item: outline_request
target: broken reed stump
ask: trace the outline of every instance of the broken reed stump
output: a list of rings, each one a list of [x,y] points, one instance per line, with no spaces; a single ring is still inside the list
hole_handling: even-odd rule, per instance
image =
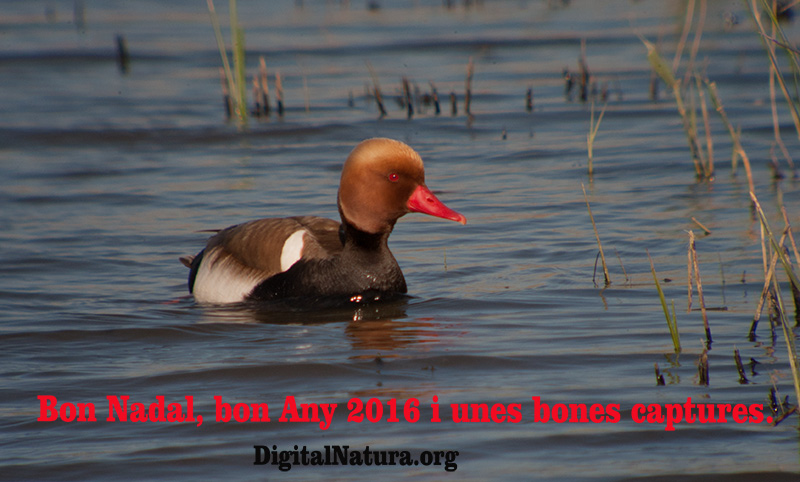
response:
[[[284,112],[283,93],[282,81],[280,71],[276,71],[275,79],[276,87],[276,97],[277,113],[279,117],[283,117]]]
[[[708,386],[710,381],[709,374],[708,353],[705,347],[698,360],[697,367],[698,365],[698,384]]]
[[[466,76],[465,83],[465,113],[467,116],[471,116],[471,99],[472,95],[471,88],[472,80],[474,72],[474,66],[472,57],[470,57],[468,63]]]
[[[586,58],[586,40],[581,38],[581,49],[579,61],[580,83],[580,100],[585,103],[588,99],[589,82],[590,75]]]
[[[691,217],[691,219],[697,226],[701,228],[706,236],[710,235],[711,231],[699,221],[694,217]]]
[[[386,117],[387,113],[384,105],[381,91],[377,75],[371,63],[367,60],[366,65],[373,83],[372,92],[379,110],[380,118]]]
[[[262,113],[261,98],[261,91],[259,83],[257,76],[254,75],[252,80],[253,88],[254,108],[251,114],[256,117],[261,117]]]
[[[697,286],[698,297],[700,304],[703,321],[706,337],[706,346],[710,348],[712,341],[710,327],[708,321],[707,312],[704,299],[702,284],[697,257],[694,232],[690,230],[689,233],[689,248],[691,263],[693,268],[694,280]]]
[[[226,116],[227,120],[231,118],[234,110],[233,105],[233,100],[231,97],[230,92],[228,86],[228,82],[224,70],[221,66],[219,69],[221,81],[221,85]]]
[[[431,96],[434,107],[434,111],[436,116],[440,115],[441,111],[440,106],[437,89],[433,83],[434,82],[429,82],[429,84],[431,88]]]
[[[655,363],[655,374],[656,378],[657,386],[665,386],[665,381],[662,373],[661,372],[657,363]]]
[[[529,87],[526,92],[525,101],[525,107],[527,112],[532,112],[534,107],[534,102],[533,91],[532,87]]]
[[[563,72],[563,76],[565,83],[564,95],[567,101],[572,101],[572,92],[574,85],[574,79],[568,68],[564,68]]]
[[[117,62],[120,73],[125,74],[129,73],[130,61],[130,55],[128,49],[127,42],[124,36],[118,33],[115,38],[117,50]]]
[[[414,109],[412,95],[409,80],[405,77],[403,77],[402,80],[403,93],[404,99],[404,103],[407,109],[407,118],[410,119],[414,116]]]
[[[744,368],[738,348],[734,348],[734,359],[737,370],[739,377],[739,384],[745,384],[749,383],[749,382],[745,374]]]

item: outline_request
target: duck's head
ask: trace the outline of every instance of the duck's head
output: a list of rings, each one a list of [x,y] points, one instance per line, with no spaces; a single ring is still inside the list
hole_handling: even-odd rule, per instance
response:
[[[391,231],[398,218],[409,212],[419,212],[465,224],[466,218],[443,204],[426,186],[423,162],[420,156],[409,146],[401,142],[384,138],[372,138],[359,143],[349,155],[343,167],[338,196],[338,205],[343,221],[362,231],[374,234]]]

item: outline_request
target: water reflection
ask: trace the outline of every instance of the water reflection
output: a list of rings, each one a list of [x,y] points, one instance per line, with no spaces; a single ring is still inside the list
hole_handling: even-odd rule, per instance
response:
[[[335,300],[322,300],[302,306],[288,302],[275,302],[243,303],[227,305],[197,305],[204,313],[204,320],[209,323],[257,323],[275,325],[316,325],[334,323],[347,323],[343,331],[353,350],[352,359],[375,358],[377,354],[383,357],[393,357],[392,353],[410,345],[438,342],[437,322],[429,318],[408,319],[407,310],[412,297],[404,296],[395,299],[363,302],[339,302]]]
[[[437,338],[435,331],[436,323],[431,321],[415,320],[402,320],[398,317],[390,318],[381,317],[377,319],[367,319],[355,320],[347,325],[345,332],[355,350],[375,350],[380,352],[383,357],[391,357],[393,352],[410,345],[435,342]],[[373,354],[363,354],[355,353],[352,358],[356,359],[373,357]]]

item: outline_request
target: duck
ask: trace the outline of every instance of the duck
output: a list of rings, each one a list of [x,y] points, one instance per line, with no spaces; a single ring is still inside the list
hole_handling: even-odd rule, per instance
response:
[[[372,138],[360,142],[350,153],[343,164],[337,198],[340,221],[311,215],[260,219],[242,223],[217,231],[197,255],[179,258],[189,268],[188,289],[197,302],[214,304],[293,299],[305,301],[334,298],[354,302],[401,296],[407,294],[407,284],[400,267],[388,246],[388,239],[398,219],[411,211],[466,224],[466,218],[440,201],[426,185],[423,160],[415,150],[403,142],[386,138]]]

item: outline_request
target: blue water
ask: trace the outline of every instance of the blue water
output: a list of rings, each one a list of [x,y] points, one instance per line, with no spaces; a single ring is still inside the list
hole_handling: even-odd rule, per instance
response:
[[[372,480],[376,478],[438,480],[672,480],[680,477],[796,480],[800,467],[797,415],[780,423],[679,423],[669,432],[663,423],[634,423],[636,404],[761,404],[766,419],[771,388],[796,405],[783,335],[772,337],[765,312],[754,342],[747,337],[764,280],[759,228],[752,214],[743,166],[731,170],[731,140],[712,109],[715,181],[697,181],[676,105],[663,84],[655,102],[649,96],[651,70],[639,34],[657,43],[671,63],[684,17],[684,2],[490,1],[449,9],[431,2],[383,2],[371,12],[364,2],[238,2],[250,74],[256,73],[259,55],[283,78],[285,114],[238,125],[225,119],[219,76],[219,55],[204,2],[83,2],[77,18],[72,2],[5,2],[0,20],[0,392],[0,480]],[[197,253],[211,230],[259,217],[307,214],[337,217],[335,200],[341,164],[356,142],[378,135],[406,141],[425,158],[427,183],[445,203],[468,217],[466,226],[411,214],[398,223],[389,243],[408,280],[410,299],[389,303],[328,310],[273,310],[199,305],[189,296],[180,256]],[[742,3],[711,2],[697,59],[719,92],[752,162],[755,190],[776,233],[783,227],[778,208],[785,204],[792,224],[800,224],[800,192],[789,165],[774,148],[766,55]],[[295,466],[286,473],[271,465],[254,465],[255,445],[322,450],[327,446],[423,453],[458,451],[455,473],[438,466]],[[590,126],[591,104],[564,98],[563,69],[577,72],[581,38],[598,90],[609,89],[608,104],[594,146],[594,175],[587,176],[586,136]],[[183,402],[189,397],[204,422],[108,422],[108,396],[127,396],[131,403]],[[689,230],[694,230],[713,344],[708,352],[710,384],[699,384],[696,363],[706,343],[697,293],[687,314],[686,250]],[[532,396],[548,404],[585,404],[620,414],[616,423],[540,423]],[[97,422],[40,421],[40,395],[52,395],[62,404],[94,403]],[[288,395],[299,403],[338,404],[326,431],[316,422],[279,422]],[[411,120],[397,102],[404,76],[426,93],[435,84],[442,103],[442,115],[420,105]],[[216,422],[215,395],[230,405],[267,403],[270,422]],[[674,299],[683,351],[675,357],[646,254],[650,252],[669,301]],[[454,423],[452,404],[485,404],[519,421]],[[398,409],[398,422],[347,420],[350,399]],[[580,184],[585,185],[613,282],[606,288],[596,263],[597,245]],[[778,96],[781,136],[791,154],[800,146],[784,101]],[[364,87],[373,85],[367,61],[381,84],[388,114],[384,119]],[[464,79],[470,57],[474,64],[472,119],[464,113]],[[127,74],[117,66],[114,36],[124,35],[131,55]],[[739,349],[749,382],[741,385],[732,354]],[[406,421],[405,403],[419,400],[419,420]],[[785,177],[777,181],[768,165],[774,151]],[[787,284],[780,286],[793,324],[794,310]],[[525,111],[526,89],[534,90],[534,112]],[[457,94],[459,114],[450,115],[449,92]],[[227,37],[227,3],[217,2]],[[655,363],[665,375],[666,386],[656,386]],[[705,237],[692,216],[712,231]],[[432,422],[437,397],[441,422]],[[783,26],[796,39],[796,25]]]

